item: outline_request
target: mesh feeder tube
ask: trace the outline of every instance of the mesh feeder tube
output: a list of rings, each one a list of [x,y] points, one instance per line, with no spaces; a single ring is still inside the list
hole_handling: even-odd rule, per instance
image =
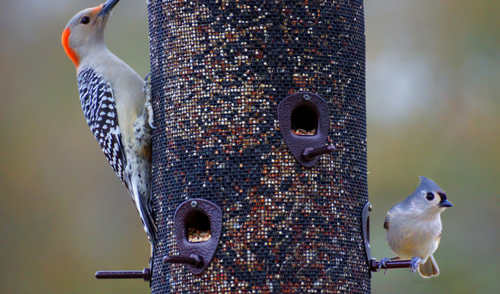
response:
[[[158,228],[158,241],[151,281],[152,293],[334,293],[338,292],[370,293],[370,270],[367,263],[361,222],[363,209],[368,200],[367,189],[364,14],[362,1],[166,1],[152,0],[148,3],[152,76],[151,80],[156,129],[153,134],[153,195],[155,220]]]

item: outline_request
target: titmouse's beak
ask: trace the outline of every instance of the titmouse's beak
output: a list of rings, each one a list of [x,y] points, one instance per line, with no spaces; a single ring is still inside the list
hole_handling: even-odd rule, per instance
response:
[[[97,16],[100,17],[100,16],[104,16],[110,13],[111,11],[114,7],[119,1],[120,0],[107,0],[103,5],[100,11]]]
[[[443,200],[438,204],[440,207],[444,207],[444,208],[448,207],[452,207],[453,205],[452,203],[447,200]]]

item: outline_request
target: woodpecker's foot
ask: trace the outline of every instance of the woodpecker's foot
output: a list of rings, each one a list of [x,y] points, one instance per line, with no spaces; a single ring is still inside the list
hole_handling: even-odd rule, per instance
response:
[[[154,125],[153,110],[152,105],[149,100],[145,103],[145,107],[147,114],[148,112],[148,123],[151,129],[156,129],[158,128]]]
[[[419,257],[413,257],[411,260],[410,271],[414,273],[415,272],[416,272],[420,264],[420,262],[423,260]]]
[[[144,80],[144,84],[143,91],[146,95],[145,112],[146,110],[148,117],[148,123],[151,129],[157,129],[157,128],[154,124],[154,115],[152,106],[151,101],[151,88],[150,81],[151,73],[149,73],[145,76]]]
[[[150,85],[150,81],[151,73],[148,73],[144,78],[144,83],[143,92],[149,92]]]

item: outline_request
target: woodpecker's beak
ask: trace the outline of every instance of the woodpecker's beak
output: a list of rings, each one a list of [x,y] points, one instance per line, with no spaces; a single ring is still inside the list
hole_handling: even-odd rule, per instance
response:
[[[453,206],[452,203],[447,200],[443,200],[438,204],[440,208],[441,207],[445,207],[444,208],[448,207],[452,207]]]
[[[108,0],[103,4],[101,9],[97,16],[98,17],[104,16],[109,14],[117,3],[120,1],[118,0]]]

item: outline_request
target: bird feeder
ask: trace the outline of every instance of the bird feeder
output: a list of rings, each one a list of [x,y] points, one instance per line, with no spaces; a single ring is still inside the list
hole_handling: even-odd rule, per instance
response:
[[[277,1],[273,0],[219,1],[150,0],[148,4],[152,76],[151,80],[156,129],[153,133],[153,157],[152,182],[155,220],[158,228],[158,241],[153,263],[151,282],[152,293],[370,293],[370,270],[363,231],[363,211],[368,201],[367,182],[364,13],[362,1]]]

